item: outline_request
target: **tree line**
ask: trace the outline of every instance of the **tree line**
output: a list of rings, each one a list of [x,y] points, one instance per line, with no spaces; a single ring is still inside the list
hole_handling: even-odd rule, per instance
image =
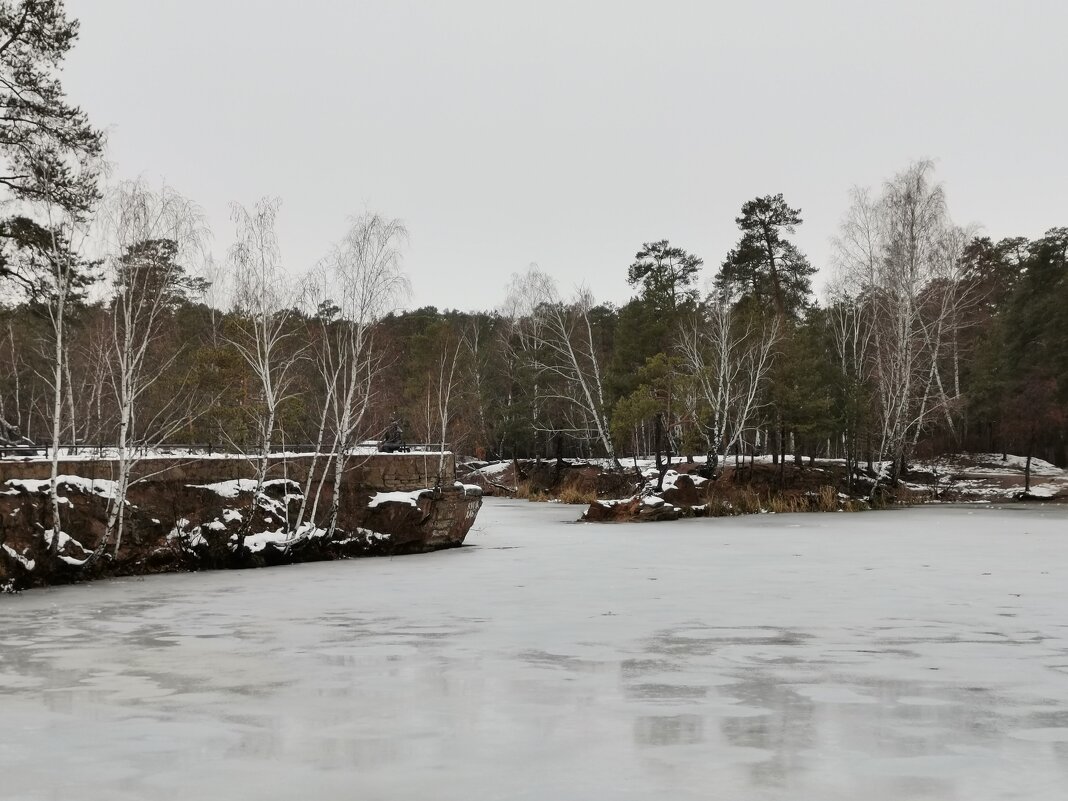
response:
[[[617,462],[654,453],[703,454],[714,464],[768,454],[775,460],[830,457],[846,460],[852,470],[897,478],[913,458],[962,449],[1032,453],[1064,465],[1068,391],[1068,228],[1055,228],[1036,238],[990,239],[954,223],[930,162],[911,164],[876,188],[854,190],[835,237],[826,295],[818,301],[811,285],[816,269],[792,241],[803,215],[780,194],[754,197],[739,208],[737,243],[708,268],[698,255],[664,239],[640,243],[632,263],[619,266],[634,295],[621,307],[599,302],[587,287],[563,288],[536,265],[513,276],[496,309],[477,311],[402,309],[409,286],[401,263],[407,233],[401,221],[370,212],[356,217],[306,275],[287,264],[276,239],[277,199],[233,208],[232,244],[217,264],[210,252],[210,234],[198,206],[168,186],[102,181],[103,136],[65,97],[56,70],[78,34],[57,0],[0,3],[3,186],[9,196],[0,230],[0,444],[41,443],[116,450],[120,485],[140,455],[161,444],[193,444],[253,454],[261,482],[271,449],[307,444],[340,471],[355,448],[400,420],[409,440],[490,458],[586,456]],[[120,503],[112,527],[121,536]]]

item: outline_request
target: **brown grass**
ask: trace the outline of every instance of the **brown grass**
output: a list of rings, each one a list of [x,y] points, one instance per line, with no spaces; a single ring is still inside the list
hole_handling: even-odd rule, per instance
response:
[[[589,505],[597,501],[597,494],[594,490],[581,487],[574,484],[564,487],[555,495],[547,490],[535,486],[529,481],[519,483],[514,497],[534,502],[547,502],[551,500],[555,500],[566,504]]]
[[[799,469],[791,463],[786,465],[782,477],[777,466],[757,465],[755,470],[746,467],[736,473],[733,466],[726,468],[719,479],[701,485],[703,508],[695,511],[698,516],[721,517],[766,512],[777,513],[861,511],[893,505],[926,501],[928,493],[899,487],[895,489],[881,487],[874,500],[861,497],[842,497],[839,482],[844,482],[844,471],[829,469]],[[556,489],[547,489],[545,480],[528,480],[519,484],[515,497],[540,502],[552,500],[575,505],[589,505],[599,500],[595,484],[585,473],[564,474]],[[785,488],[780,488],[780,478],[785,479]]]
[[[713,517],[748,514],[763,512],[783,513],[848,511],[853,512],[872,508],[870,504],[860,499],[840,498],[838,487],[826,483],[811,491],[790,490],[782,491],[767,487],[759,488],[720,481],[706,488],[705,514]]]
[[[548,496],[542,491],[534,488],[530,481],[522,481],[517,486],[514,497],[520,499],[524,499],[532,501],[543,501],[548,500]]]
[[[596,492],[589,490],[585,490],[578,487],[570,486],[562,489],[558,496],[559,501],[566,504],[578,504],[589,505],[597,501],[597,496]]]

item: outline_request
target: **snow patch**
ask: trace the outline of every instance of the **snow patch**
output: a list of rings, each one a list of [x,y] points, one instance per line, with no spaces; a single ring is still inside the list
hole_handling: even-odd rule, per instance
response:
[[[486,476],[493,476],[502,474],[511,466],[511,462],[500,462],[487,465],[474,471],[476,473]]]
[[[242,492],[250,492],[256,489],[256,481],[253,479],[235,479],[231,480],[199,485],[193,484],[187,485],[187,487],[199,489],[204,489],[213,492],[221,497],[228,498],[236,498]]]
[[[382,541],[390,539],[391,535],[389,533],[379,532],[361,527],[357,527],[356,532],[364,537],[367,541]]]
[[[420,497],[426,493],[431,492],[428,488],[409,492],[398,491],[388,492],[378,492],[373,496],[368,504],[368,508],[375,508],[380,505],[386,503],[400,503],[409,505],[413,507],[417,507],[417,502]]]
[[[35,560],[26,557],[20,554],[9,546],[5,544],[1,546],[6,553],[13,559],[18,562],[28,571],[33,571],[35,567]]]
[[[263,550],[268,544],[279,545],[284,544],[294,539],[283,527],[275,531],[269,531],[247,535],[244,540],[244,546],[253,552],[258,552]]]
[[[80,476],[64,474],[57,476],[57,484],[61,490],[64,486],[76,489],[86,494],[97,495],[104,498],[114,498],[116,494],[117,482],[106,479],[88,479]],[[6,485],[16,490],[20,489],[30,494],[49,493],[51,486],[51,479],[19,479],[15,478],[6,480]]]

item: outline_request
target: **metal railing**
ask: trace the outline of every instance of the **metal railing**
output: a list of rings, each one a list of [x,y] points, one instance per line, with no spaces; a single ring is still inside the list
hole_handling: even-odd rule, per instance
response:
[[[241,450],[231,445],[222,445],[215,443],[173,443],[133,449],[135,455],[141,458],[157,455],[161,457],[173,456],[224,455],[254,458],[258,453]],[[68,458],[103,458],[106,454],[114,452],[118,446],[111,444],[81,444],[61,444],[59,448],[60,454]],[[0,445],[0,459],[9,459],[40,457],[49,458],[52,451],[51,445]],[[271,446],[271,454],[311,454],[317,451],[316,443],[282,443]],[[438,453],[441,449],[441,443],[406,443],[405,447],[412,453]],[[355,448],[385,452],[379,450],[380,441],[366,441],[358,444]],[[445,451],[450,450],[446,443]]]

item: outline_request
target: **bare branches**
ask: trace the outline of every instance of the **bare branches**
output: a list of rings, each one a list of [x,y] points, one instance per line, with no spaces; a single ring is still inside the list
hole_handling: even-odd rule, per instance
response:
[[[145,448],[164,441],[193,413],[181,407],[176,394],[145,421],[138,421],[142,396],[168,371],[179,356],[180,349],[164,355],[152,352],[175,305],[201,286],[186,269],[203,261],[209,233],[200,209],[166,185],[155,191],[140,180],[120,183],[108,196],[100,216],[99,227],[107,254],[105,260],[114,293],[110,305],[111,328],[106,357],[111,383],[119,412],[117,442],[117,488],[111,499],[106,531],[97,550],[97,556],[114,536],[114,552],[117,556],[122,542],[126,497],[133,468]]]
[[[364,437],[367,413],[373,398],[373,385],[381,368],[381,351],[375,347],[374,336],[378,322],[409,292],[408,280],[401,270],[401,249],[408,237],[402,221],[367,213],[352,220],[344,236],[323,260],[309,280],[306,297],[314,306],[319,329],[313,339],[313,352],[323,388],[319,433],[320,449],[329,425],[334,433],[328,459],[332,459],[334,472],[334,491],[328,527],[333,531],[339,509],[341,481],[352,449]],[[314,522],[318,499],[317,492],[310,516]],[[303,523],[305,509],[303,504],[296,525]]]
[[[512,323],[521,352],[530,360],[536,375],[550,385],[558,384],[563,388],[555,393],[555,397],[567,400],[571,410],[581,414],[588,437],[598,441],[609,458],[616,459],[608,425],[601,367],[590,317],[593,306],[592,294],[582,287],[568,303],[561,299],[554,280],[533,265],[523,276],[514,276],[506,304],[512,315]],[[539,384],[535,389],[535,406],[539,397],[549,397]]]
[[[933,164],[919,161],[886,183],[880,197],[873,201],[866,190],[856,190],[836,243],[836,274],[831,295],[836,343],[842,372],[854,381],[872,384],[878,430],[878,458],[892,458],[896,470],[934,416],[941,415],[949,432],[956,432],[955,409],[961,404],[959,335],[966,323],[967,312],[978,300],[973,283],[967,280],[962,257],[971,234],[950,222],[943,189],[930,181]]]
[[[699,394],[707,408],[709,417],[705,428],[710,450],[722,457],[742,441],[745,431],[753,425],[755,415],[763,406],[763,393],[775,356],[775,346],[779,336],[779,317],[759,319],[743,318],[732,307],[726,297],[713,298],[684,328],[677,338],[677,348],[689,368]]]
[[[289,323],[294,311],[288,288],[291,284],[282,270],[275,228],[279,199],[264,198],[251,211],[237,204],[231,209],[236,228],[236,238],[229,255],[234,285],[233,328],[227,338],[253,374],[259,386],[259,402],[255,417],[259,446],[256,483],[253,499],[258,499],[267,471],[271,445],[280,405],[290,394],[294,377],[293,368],[301,353],[301,347],[285,348],[293,333]]]

